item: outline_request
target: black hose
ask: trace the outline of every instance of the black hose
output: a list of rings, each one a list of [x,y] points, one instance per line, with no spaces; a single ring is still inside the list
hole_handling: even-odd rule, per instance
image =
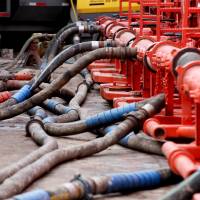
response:
[[[64,50],[55,57],[46,67],[40,74],[38,78],[34,81],[31,87],[31,90],[33,90],[39,86],[41,82],[45,79],[56,69],[67,60],[72,57],[80,53],[81,53],[97,49],[98,48],[109,46],[114,47],[116,46],[116,43],[113,41],[107,41],[103,42],[99,41],[94,41],[92,42],[85,42],[73,45],[68,48]]]
[[[92,51],[78,59],[74,64],[72,64],[70,69],[68,69],[55,80],[46,88],[25,101],[21,101],[24,96],[27,98],[27,93],[26,96],[23,89],[23,96],[21,97],[18,93],[17,97],[20,103],[16,105],[0,109],[0,120],[7,119],[18,115],[28,110],[37,105],[38,105],[48,98],[50,98],[55,92],[61,88],[73,77],[77,74],[83,69],[96,60],[107,58],[129,59],[135,58],[137,54],[137,49],[135,48],[122,47],[114,48],[110,48],[102,48]],[[28,90],[28,93],[30,93],[29,87],[25,87],[26,91]]]
[[[200,172],[198,169],[196,172],[189,177],[183,181],[178,185],[175,187],[165,195],[159,200],[188,200],[192,199],[193,194],[198,193],[200,192]]]

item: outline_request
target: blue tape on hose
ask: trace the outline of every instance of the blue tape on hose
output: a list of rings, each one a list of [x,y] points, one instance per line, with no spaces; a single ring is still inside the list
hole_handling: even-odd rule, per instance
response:
[[[85,77],[89,72],[86,68],[84,69],[80,72],[82,76],[84,76]]]
[[[68,107],[65,106],[64,110],[64,114],[66,114],[72,110],[74,110],[72,108]]]
[[[19,195],[13,198],[16,200],[50,200],[50,196],[49,196],[48,192],[47,192],[43,190],[36,190],[36,191],[25,193],[21,195]]]
[[[56,101],[51,99],[48,99],[47,102],[46,107],[47,105],[47,108],[53,111],[55,110],[55,107],[60,103]]]
[[[36,116],[40,117],[42,119],[46,118],[47,116],[46,112],[42,111],[44,110],[39,110],[36,112]]]
[[[128,147],[128,142],[130,137],[136,135],[132,132],[130,133],[120,140],[119,143],[120,144],[124,146]]]
[[[38,106],[36,106],[30,109],[29,110],[28,112],[32,115],[35,115],[36,111],[41,108]]]
[[[124,146],[128,147],[128,142],[130,138],[131,137],[135,135],[134,132],[132,132],[130,133],[119,141],[119,145],[120,144]],[[117,128],[117,125],[112,125],[114,126],[109,126],[104,129],[105,133],[106,134],[112,133],[110,132]]]
[[[112,175],[111,179],[109,181],[108,186],[107,193],[111,193],[128,191],[136,189],[149,188],[153,187],[158,186],[161,184],[161,177],[159,172],[155,171],[143,171],[145,172],[131,173],[127,173],[116,175]]]
[[[43,119],[42,123],[43,121],[43,124],[50,123],[55,123],[55,121],[56,123],[55,118],[51,117],[46,117],[48,118]]]
[[[18,103],[22,102],[27,99],[31,96],[31,88],[30,90],[31,86],[29,85],[24,85],[17,93],[12,96],[12,98],[14,98],[17,102]]]
[[[104,129],[104,130],[106,134],[112,131],[116,128],[117,128],[117,125],[112,125],[114,126],[109,126]]]
[[[90,117],[86,119],[86,124],[88,128],[90,128],[103,125],[110,124],[114,122],[119,121],[122,119],[123,115],[132,111],[136,111],[137,109],[136,104],[134,103],[130,104],[128,104],[124,106],[117,108],[112,109],[98,114],[94,116]]]

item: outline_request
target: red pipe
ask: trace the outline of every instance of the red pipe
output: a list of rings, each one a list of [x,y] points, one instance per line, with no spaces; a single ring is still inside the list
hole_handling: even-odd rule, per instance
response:
[[[193,126],[189,126],[178,124],[161,124],[158,119],[154,118],[149,118],[151,119],[146,120],[143,127],[144,132],[153,137],[159,139],[177,138],[181,137],[188,138],[194,138],[195,136],[195,127]]]
[[[172,170],[176,173],[180,175],[184,178],[186,178],[191,175],[191,174],[197,170],[197,167],[195,163],[195,159],[193,155],[176,144],[172,142],[167,142],[162,146],[162,150],[164,154],[167,158],[170,166]]]

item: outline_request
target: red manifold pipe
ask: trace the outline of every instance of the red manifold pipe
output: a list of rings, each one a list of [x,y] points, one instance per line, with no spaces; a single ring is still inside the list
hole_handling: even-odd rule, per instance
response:
[[[163,145],[162,150],[165,155],[172,170],[183,177],[186,178],[198,169],[200,165],[200,153],[199,155],[200,149],[200,97],[199,93],[200,89],[200,50],[193,48],[185,48],[178,52],[174,58],[171,68],[174,74],[177,79],[177,84],[181,98],[182,117],[182,121],[179,127],[186,125],[190,125],[192,129],[194,126],[194,131],[195,141],[190,144],[176,144],[171,142],[167,142]],[[195,116],[193,117],[192,109],[195,109]],[[181,130],[181,134],[185,133]],[[187,119],[192,119],[191,122]]]
[[[200,103],[200,61],[193,61],[191,62],[185,66],[181,67],[178,67],[177,70],[179,75],[177,81],[178,86],[179,90],[183,90],[181,91],[189,95],[189,97],[193,99],[195,103]]]
[[[131,43],[130,42],[134,41],[136,36],[135,37],[136,33],[135,35],[134,31],[130,30],[126,28],[127,29],[123,29],[117,32],[116,33],[114,39],[119,45],[120,43],[120,46],[127,46]]]
[[[180,48],[176,43],[169,41],[162,41],[154,44],[151,49],[146,52],[147,58],[147,67],[153,72],[157,72],[159,68],[160,67],[165,68],[163,67],[168,67],[169,65],[172,61],[176,53],[176,52],[180,50]]]
[[[137,58],[141,61],[143,61],[146,51],[155,43],[155,39],[154,41],[153,37],[150,37],[146,36],[144,37],[140,37],[138,38],[130,44],[130,47],[134,48],[135,46],[137,49]]]
[[[125,29],[127,28],[123,25],[115,21],[114,22],[108,25],[106,29],[106,33],[105,34],[107,38],[109,38],[114,39],[114,38],[117,33],[118,32],[124,29]]]
[[[120,91],[121,93],[121,97],[123,97],[120,101],[119,97],[120,98],[119,94],[118,96],[114,94],[113,95],[112,100],[114,97],[114,106],[117,107],[121,104],[123,104],[126,102],[126,98],[123,98],[127,96],[129,104],[130,103],[134,101],[137,101],[138,97],[140,99],[144,97],[149,97],[150,93],[149,91],[151,79],[149,70],[143,67],[143,62],[145,55],[146,51],[154,44],[155,40],[151,37],[145,36],[146,37],[141,37],[136,39],[130,43],[129,47],[133,47],[132,48],[136,47],[137,49],[137,56],[138,60],[134,62],[132,66],[130,66],[128,75],[128,79],[129,91],[125,90],[124,91]],[[107,95],[106,93],[114,93],[114,91],[112,91],[112,87],[110,87],[110,90],[106,88],[104,92],[105,99]],[[141,89],[141,85],[143,86],[142,91]]]
[[[121,61],[117,60],[116,61],[116,71],[113,70],[112,69],[110,74],[110,68],[108,71],[107,69],[103,70],[99,70],[95,69],[91,71],[92,73],[93,80],[96,82],[103,83],[121,82],[126,83],[127,81],[127,68],[126,63],[122,63]],[[110,32],[107,32],[107,35],[113,36],[114,41],[115,40],[117,36],[117,41],[122,43],[123,41],[123,46],[127,45],[129,42],[135,39],[135,35],[134,32],[128,30],[128,29],[123,26],[116,24],[112,23],[114,24],[110,25],[110,29],[108,26],[107,30]]]
[[[171,169],[177,174],[181,175],[183,178],[187,178],[189,176],[198,169],[198,165],[196,164],[196,160],[192,153],[189,153],[191,152],[185,150],[183,145],[183,149],[181,146],[182,145],[178,145],[172,142],[167,142],[162,146],[162,150],[164,154],[167,158]],[[192,146],[192,144],[189,145]]]
[[[159,120],[155,118],[151,118],[147,120],[146,120],[143,127],[144,132],[153,137],[159,139],[177,138],[181,137],[186,138],[194,138],[195,134],[195,127],[193,126],[189,126],[177,124],[161,124]]]

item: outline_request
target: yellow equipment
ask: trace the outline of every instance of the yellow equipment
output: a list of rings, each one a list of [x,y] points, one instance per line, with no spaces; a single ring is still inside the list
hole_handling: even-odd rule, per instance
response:
[[[79,14],[85,14],[104,13],[119,13],[119,0],[78,0],[77,3],[77,10]],[[140,7],[139,4],[135,3],[132,3],[132,8],[134,12],[139,11]],[[123,11],[128,11],[128,2],[124,2],[123,5]]]

